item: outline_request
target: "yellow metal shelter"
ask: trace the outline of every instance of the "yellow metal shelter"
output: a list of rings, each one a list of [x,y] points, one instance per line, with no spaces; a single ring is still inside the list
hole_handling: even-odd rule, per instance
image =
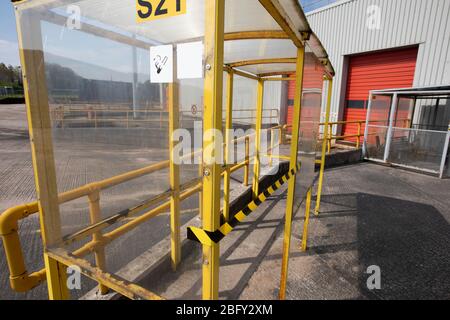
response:
[[[170,209],[171,266],[176,270],[181,260],[181,215],[183,204],[195,194],[199,194],[198,210],[201,214],[201,225],[189,229],[188,234],[202,243],[202,299],[218,299],[220,242],[214,235],[224,237],[264,200],[284,183],[288,184],[280,298],[285,299],[292,220],[301,203],[307,201],[302,248],[306,250],[309,215],[313,185],[317,176],[313,168],[320,162],[318,197],[315,212],[319,213],[328,130],[323,133],[323,142],[318,144],[324,80],[327,94],[325,128],[329,119],[333,68],[321,43],[310,27],[297,0],[173,0],[160,7],[160,1],[108,0],[25,0],[14,2],[22,63],[36,186],[38,201],[9,209],[0,216],[0,229],[11,275],[11,287],[20,292],[29,290],[46,280],[50,299],[69,299],[65,268],[77,265],[83,274],[99,283],[101,294],[111,290],[133,299],[161,299],[159,295],[136,284],[125,281],[108,268],[108,244],[142,226],[145,222]],[[107,139],[110,146],[135,144],[143,124],[148,125],[155,140],[141,146],[155,153],[149,164],[139,167],[130,156],[129,166],[110,158],[102,158],[96,170],[86,172],[87,179],[71,187],[61,183],[63,172],[59,163],[67,154],[61,151],[61,146],[74,152]],[[178,71],[185,66],[173,62],[173,82],[153,85],[148,73],[150,48],[171,45],[176,57],[178,45],[198,42],[203,45],[202,78],[191,80],[179,79]],[[26,269],[18,234],[18,221],[39,211],[45,268],[32,274]],[[129,186],[137,180],[158,175],[164,183],[143,185],[158,192],[117,212],[105,210],[104,203],[125,203],[114,198],[128,193],[127,186],[115,195],[107,192],[122,185]],[[292,123],[285,123],[270,110],[270,85],[296,79],[295,97],[292,109]],[[247,185],[251,174],[252,200],[238,214],[230,210],[230,175],[244,169],[243,185]],[[182,157],[201,160],[199,164],[176,163],[175,158],[180,142],[172,138],[178,129],[203,132],[200,147]],[[74,201],[85,201],[89,215],[81,226],[74,226],[69,217],[64,217],[65,205]],[[266,175],[262,158],[270,158],[269,169],[276,158],[289,167],[267,188],[260,183]],[[213,130],[223,132],[234,127],[255,128],[254,132],[237,138],[226,135],[224,142],[207,133]],[[243,146],[242,158],[230,160],[231,144]],[[275,146],[285,145],[280,154],[272,153]],[[264,153],[261,146],[270,140],[270,150]],[[225,164],[215,161],[224,150]],[[317,148],[321,150],[321,160],[316,160]],[[93,148],[91,158],[102,152]],[[102,177],[110,168],[115,174]],[[120,158],[121,148],[112,150]],[[269,137],[263,137],[263,129],[270,132]],[[195,120],[200,120],[201,128],[195,127]],[[222,199],[221,190],[222,179],[224,184]],[[91,253],[95,260],[87,259]],[[79,140],[86,144],[74,144]]]

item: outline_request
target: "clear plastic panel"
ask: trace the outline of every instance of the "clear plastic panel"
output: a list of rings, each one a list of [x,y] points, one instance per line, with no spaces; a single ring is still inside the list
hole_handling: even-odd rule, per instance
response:
[[[390,114],[392,97],[390,96],[385,96],[377,95],[372,98],[370,113],[369,118],[369,125],[387,126],[389,123]]]
[[[366,142],[366,158],[377,160],[383,160],[384,158],[386,142],[386,138],[388,129],[388,126],[368,125],[368,136]]]
[[[134,1],[112,0],[84,0],[82,1],[75,1],[70,5],[75,5],[79,7],[84,17],[91,22],[96,24],[100,23],[134,33],[158,43],[174,43],[184,40],[200,38],[204,36],[204,16],[205,8],[204,1],[194,0],[187,0],[186,7],[186,14],[167,19],[156,20],[152,22],[153,28],[148,28],[144,25],[135,25],[135,6]],[[234,0],[227,0],[225,7],[226,12],[225,27],[226,32],[252,31],[263,30],[280,30],[278,25],[257,0],[248,0],[244,1]],[[63,5],[64,1],[59,0],[60,6],[56,5],[62,12],[66,12],[67,6]],[[175,24],[180,28],[172,28]]]
[[[447,130],[448,126],[450,122],[450,99],[441,98],[439,99],[421,99],[417,101],[415,111],[412,128],[419,129],[443,131]]]
[[[305,198],[308,190],[313,184],[318,172],[315,171],[315,163],[317,152],[321,150],[319,143],[319,128],[322,104],[322,99],[323,79],[324,71],[323,67],[316,57],[311,53],[306,53],[305,58],[303,85],[302,102],[299,133],[298,160],[301,164],[301,168],[296,178],[295,208],[298,208]]]
[[[47,91],[52,127],[52,134],[58,192],[78,193],[60,205],[60,212],[63,236],[73,235],[93,223],[88,196],[91,196],[91,203],[97,204],[93,191],[98,188],[100,213],[96,220],[125,215],[120,221],[102,230],[110,239],[106,248],[106,264],[103,269],[117,274],[130,281],[134,281],[139,274],[161,259],[169,259],[165,256],[170,250],[170,219],[168,206],[161,209],[158,216],[152,210],[168,201],[167,197],[157,202],[147,202],[169,190],[169,110],[170,98],[168,84],[152,83],[150,75],[150,41],[144,42],[131,34],[117,29],[125,26],[125,30],[152,29],[154,22],[138,25],[135,21],[134,5],[130,6],[122,1],[84,1],[77,3],[81,8],[81,22],[79,26],[72,26],[64,19],[54,17],[59,14],[64,15],[68,7],[64,6],[58,9],[42,6],[35,6],[29,9],[19,6],[18,15],[24,37],[22,50],[34,55],[37,65],[34,70],[44,70],[46,80],[41,86]],[[179,90],[180,128],[192,134],[196,127],[194,122],[200,122],[197,130],[202,131],[203,83],[202,78],[191,80],[179,80]],[[198,215],[198,194],[196,193],[181,203],[181,229],[185,231],[187,222]],[[196,164],[187,163],[180,166],[180,183],[183,184],[199,177],[198,160]],[[171,22],[168,34],[161,30],[157,33],[162,36],[184,32],[183,26],[174,24],[175,17],[166,19]],[[150,264],[142,265],[140,270],[130,273],[125,271],[139,259],[147,256]],[[88,236],[64,248],[71,252],[85,245],[92,237]],[[95,6],[96,2],[116,9],[116,15],[106,15]],[[79,297],[94,287],[94,281],[82,282],[82,290],[72,296]],[[121,16],[120,24],[103,25],[102,17]],[[203,29],[202,20],[190,19],[191,29]],[[135,228],[131,224],[136,217],[145,217],[149,220]],[[120,236],[113,230],[126,225],[129,231]],[[93,254],[82,255],[94,263]],[[204,1],[194,1],[193,10],[200,5]],[[149,203],[140,209],[132,209],[144,203]],[[172,270],[169,264],[165,271]]]
[[[251,79],[236,75],[234,75],[233,98],[233,124],[241,128],[248,128],[256,124],[256,112],[257,90],[257,81]]]
[[[295,64],[283,63],[275,63],[273,64],[262,64],[246,66],[240,67],[241,70],[257,75],[263,74],[268,74],[276,72],[291,72],[295,73]]]
[[[380,160],[384,159],[386,140],[389,124],[392,96],[375,95],[372,100],[369,115],[367,132],[368,132],[366,143],[366,157],[371,159]]]
[[[281,58],[289,58],[296,57],[297,48],[293,44],[291,40],[283,39],[253,39],[251,40],[225,41],[224,58],[225,63],[233,63],[243,61],[262,59]],[[288,70],[287,71],[295,69],[295,67]]]
[[[233,134],[235,139],[238,139],[236,145],[235,164],[240,163],[245,160],[246,155],[245,144],[245,140],[244,136],[248,136],[249,152],[247,155],[251,158],[254,154],[255,146],[255,137],[254,132],[256,121],[257,85],[258,85],[257,81],[237,75],[234,75],[233,90],[233,103],[232,118]],[[237,178],[239,181],[243,181],[243,170],[239,170],[232,176]]]
[[[183,80],[179,80],[179,108],[180,112],[179,117],[180,123],[179,128],[183,130],[184,132],[182,140],[184,145],[188,139],[189,144],[185,144],[187,151],[183,151],[183,156],[187,158],[180,167],[180,183],[184,184],[194,179],[199,177],[199,173],[202,155],[201,151],[202,147],[203,125],[203,114],[204,106],[203,98],[204,94],[203,89],[203,79],[187,79]],[[195,153],[190,157],[187,155],[191,152]]]
[[[443,131],[444,132],[426,130],[403,128],[393,128],[393,138],[390,147],[388,162],[398,165],[406,166],[422,170],[430,171],[435,173],[439,173],[445,145],[447,137],[447,132]]]
[[[286,161],[279,158],[279,156],[288,154],[289,146],[283,145],[284,141],[282,139],[284,128],[280,125],[281,121],[280,113],[281,107],[281,103],[282,81],[264,81],[264,94],[262,120],[262,150],[261,150],[263,157],[261,157],[262,163],[268,169],[278,165],[280,161]],[[266,172],[276,172],[272,171],[266,170]]]
[[[413,98],[405,97],[399,97],[398,102],[397,109],[394,122],[394,127],[401,128],[409,128],[411,125],[414,111],[415,101]]]

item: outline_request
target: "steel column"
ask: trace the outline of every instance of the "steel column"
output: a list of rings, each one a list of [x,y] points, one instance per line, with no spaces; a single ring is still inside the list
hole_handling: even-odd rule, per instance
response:
[[[250,137],[246,136],[248,137],[245,137],[245,159],[244,176],[243,186],[247,186],[249,185],[249,181],[250,163]]]
[[[297,51],[296,80],[296,87],[293,113],[292,132],[291,145],[290,164],[290,170],[295,169],[297,165],[299,133],[301,109],[301,102],[303,87],[303,79],[305,48],[300,47]],[[294,198],[295,194],[296,176],[289,181],[288,188],[288,192],[286,206],[286,211],[284,235],[283,250],[280,285],[279,298],[283,300],[285,299],[286,288],[288,268],[289,255],[291,235],[292,223],[294,207]]]
[[[100,194],[98,189],[90,193],[88,197],[89,201],[90,222],[93,225],[101,221]],[[102,270],[102,271],[106,271],[106,263],[105,250],[104,246],[97,248],[94,252],[95,261],[98,268]],[[102,242],[102,235],[100,231],[93,233],[92,240],[95,242]],[[99,282],[99,291],[102,296],[108,293],[108,288]]]
[[[388,160],[390,151],[390,148],[393,136],[393,128],[396,114],[398,101],[398,96],[396,92],[393,96],[393,101],[392,99],[390,114],[388,131],[386,136],[385,149],[384,160],[385,164]]]
[[[362,153],[363,157],[366,158],[368,154],[367,153],[367,145],[369,133],[369,128],[371,112],[372,104],[374,96],[371,91],[369,94],[369,99],[368,106],[367,110],[366,117],[365,129],[363,146]]]
[[[179,87],[178,83],[174,82],[169,84],[168,90],[169,94],[169,143],[170,163],[169,167],[170,179],[170,187],[173,192],[170,198],[170,216],[171,238],[171,261],[172,269],[175,271],[180,261],[181,254],[180,237],[180,182],[179,155],[174,155],[174,149],[179,142],[174,140],[174,132],[179,128]]]
[[[224,27],[225,1],[219,0],[205,0],[205,63],[206,67],[204,83],[204,105],[203,144],[204,148],[203,157],[203,229],[212,232],[220,227],[221,169],[221,165],[214,159],[223,149],[222,143],[217,143],[213,130],[217,132],[222,132],[222,104],[224,48]],[[220,252],[218,243],[211,246],[203,245],[203,274],[202,295],[204,300],[217,300],[219,288],[219,260]]]
[[[324,128],[323,132],[322,151],[320,163],[320,167],[319,180],[315,210],[315,214],[318,215],[320,211],[320,207],[323,187],[323,179],[325,167],[327,147],[328,143],[328,129],[331,109],[332,93],[333,79],[328,79],[328,83],[326,111]]]
[[[450,140],[450,124],[447,132],[446,139],[444,146],[441,162],[439,175],[440,179],[443,179],[444,175],[445,165],[446,163],[449,146]]]
[[[229,210],[230,188],[230,184],[231,172],[230,168],[231,163],[230,154],[230,148],[234,148],[234,142],[232,143],[233,138],[232,134],[233,124],[232,126],[233,92],[234,71],[230,69],[227,75],[227,93],[226,118],[225,139],[225,160],[226,170],[224,174],[224,189],[223,212],[226,221],[229,221]]]
[[[305,207],[305,217],[304,222],[302,239],[301,248],[302,251],[306,251],[307,249],[308,229],[309,225],[310,213],[311,204],[312,192],[312,187],[308,190],[307,195]]]
[[[252,188],[253,192],[253,197],[256,198],[259,194],[259,188],[260,166],[261,136],[262,124],[263,104],[264,98],[263,100],[264,94],[264,81],[259,78],[257,88],[257,102],[255,132],[255,154],[254,158],[253,179],[253,184]]]

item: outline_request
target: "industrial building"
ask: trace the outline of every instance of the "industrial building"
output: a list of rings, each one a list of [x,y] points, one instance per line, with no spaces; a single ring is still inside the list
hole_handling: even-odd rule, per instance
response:
[[[450,0],[342,0],[308,13],[307,19],[322,41],[336,70],[336,75],[333,87],[331,121],[346,121],[365,120],[369,97],[369,91],[374,90],[419,87],[432,87],[450,84]],[[435,105],[420,112],[414,122],[420,123],[422,128],[446,131],[450,120],[450,108],[448,99],[441,99]],[[351,135],[357,132],[356,124],[334,126],[334,135]],[[291,106],[295,87],[291,83],[288,96]]]

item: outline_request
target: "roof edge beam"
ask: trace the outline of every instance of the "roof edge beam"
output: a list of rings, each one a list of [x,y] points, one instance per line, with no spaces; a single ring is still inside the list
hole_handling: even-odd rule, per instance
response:
[[[248,72],[233,68],[231,66],[227,65],[224,66],[224,71],[229,73],[231,71],[236,75],[257,81],[260,80],[260,76],[259,78],[258,76]]]
[[[238,67],[253,65],[270,64],[284,63],[289,64],[291,63],[294,64],[296,63],[296,58],[272,58],[270,59],[259,59],[243,61],[235,62],[231,63],[227,63],[227,65],[233,68]]]
[[[226,33],[224,39],[225,41],[242,40],[266,39],[290,39],[286,32],[282,30],[263,30],[261,31],[246,31],[234,32]]]
[[[296,71],[294,70],[290,71],[285,71],[275,72],[263,73],[256,75],[261,78],[268,77],[281,76],[286,75],[290,76],[291,75],[295,75]]]
[[[304,46],[304,42],[302,33],[296,29],[294,25],[278,0],[259,0],[260,3],[273,18],[279,25],[293,42],[298,48]]]

